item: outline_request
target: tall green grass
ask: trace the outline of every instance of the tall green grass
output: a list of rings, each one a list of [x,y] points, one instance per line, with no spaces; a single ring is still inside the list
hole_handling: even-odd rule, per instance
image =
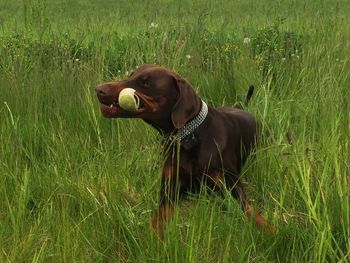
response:
[[[32,0],[28,1],[0,1],[0,242],[0,262],[288,262],[349,262],[350,238],[349,155],[350,105],[350,48],[349,1],[215,1],[58,1]],[[109,120],[101,117],[93,87],[103,81],[123,78],[139,64],[154,63],[174,69],[190,81],[203,99],[213,106],[232,105],[238,101],[243,101],[248,85],[255,84],[256,91],[248,109],[261,123],[261,143],[254,158],[244,168],[243,175],[252,203],[279,229],[275,235],[267,235],[260,232],[245,218],[238,204],[228,196],[223,198],[205,194],[191,197],[180,204],[174,219],[167,225],[164,242],[160,242],[149,229],[149,219],[157,207],[162,161],[159,135],[152,128],[137,120]],[[286,36],[291,36],[292,45],[286,44]],[[244,45],[243,38],[248,37],[251,41]]]

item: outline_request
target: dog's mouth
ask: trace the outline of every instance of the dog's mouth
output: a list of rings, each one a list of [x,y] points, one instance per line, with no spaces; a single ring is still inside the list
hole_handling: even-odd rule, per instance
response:
[[[136,91],[134,96],[137,96],[139,100],[139,106],[137,110],[133,111],[129,111],[121,108],[118,102],[118,99],[120,91],[112,98],[108,97],[104,97],[98,94],[97,95],[98,99],[100,103],[100,110],[103,116],[109,118],[124,118],[141,117],[141,115],[148,112],[152,112],[156,111],[156,104],[154,100],[150,97]]]

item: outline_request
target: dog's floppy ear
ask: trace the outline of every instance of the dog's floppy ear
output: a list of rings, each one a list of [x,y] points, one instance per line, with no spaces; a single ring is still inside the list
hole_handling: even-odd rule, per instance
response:
[[[196,116],[200,110],[201,104],[201,100],[195,92],[190,84],[176,73],[173,73],[174,82],[179,94],[177,101],[174,106],[172,110],[171,117],[174,127],[178,129],[182,127]]]

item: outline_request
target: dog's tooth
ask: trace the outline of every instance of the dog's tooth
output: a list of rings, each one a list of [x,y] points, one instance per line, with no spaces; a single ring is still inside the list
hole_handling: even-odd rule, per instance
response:
[[[112,108],[113,106],[113,104],[112,104],[108,107]]]

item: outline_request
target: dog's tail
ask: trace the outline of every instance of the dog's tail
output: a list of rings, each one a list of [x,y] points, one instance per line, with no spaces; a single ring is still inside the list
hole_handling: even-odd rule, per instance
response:
[[[252,97],[254,90],[255,87],[252,85],[250,85],[247,92],[244,104],[244,107],[241,102],[236,102],[233,107],[239,109],[243,110],[245,106],[246,107],[247,107]]]
[[[248,105],[253,95],[254,89],[255,87],[252,85],[250,85],[247,92],[245,100],[245,106],[249,106]]]

